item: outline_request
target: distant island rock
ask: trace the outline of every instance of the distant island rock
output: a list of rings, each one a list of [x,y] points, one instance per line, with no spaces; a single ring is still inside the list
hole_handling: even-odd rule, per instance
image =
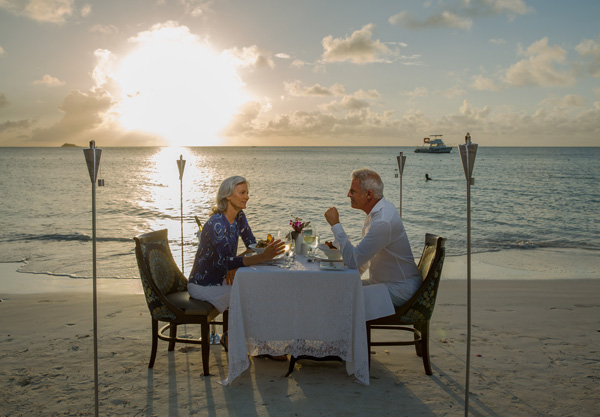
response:
[[[69,143],[65,143],[60,147],[80,147],[74,144]]]

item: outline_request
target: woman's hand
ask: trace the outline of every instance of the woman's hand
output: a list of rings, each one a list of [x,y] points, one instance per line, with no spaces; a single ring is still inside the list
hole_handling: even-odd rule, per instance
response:
[[[245,266],[249,266],[258,264],[269,261],[281,254],[285,252],[285,244],[282,240],[278,239],[270,243],[265,249],[262,253],[251,256],[244,256],[243,261]]]
[[[227,285],[232,285],[234,280],[235,275],[237,271],[237,269],[233,269],[235,270],[228,270],[225,279]]]
[[[272,259],[277,256],[285,252],[285,244],[282,240],[278,239],[269,244],[265,249],[261,255],[265,255],[263,261],[267,261]]]

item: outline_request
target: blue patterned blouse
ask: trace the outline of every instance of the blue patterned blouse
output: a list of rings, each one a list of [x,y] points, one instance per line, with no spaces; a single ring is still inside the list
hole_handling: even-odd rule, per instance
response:
[[[244,212],[240,211],[231,225],[227,219],[224,213],[217,213],[212,215],[204,226],[201,233],[200,242],[189,279],[190,283],[205,286],[222,285],[228,270],[233,270],[243,266],[243,256],[237,256],[238,243],[240,235],[246,247],[257,242],[249,226]]]

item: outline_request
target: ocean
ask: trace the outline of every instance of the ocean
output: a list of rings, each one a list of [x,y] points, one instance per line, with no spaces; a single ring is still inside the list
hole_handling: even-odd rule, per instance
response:
[[[399,184],[396,157],[402,151],[407,158],[402,178],[402,216],[415,257],[420,255],[425,233],[435,233],[447,237],[447,256],[466,254],[466,183],[458,149],[443,155],[417,154],[409,147],[203,147],[179,148],[157,147],[103,148],[99,176],[106,184],[97,188],[97,277],[128,279],[139,278],[132,237],[149,231],[167,227],[174,259],[181,265],[182,253],[181,237],[180,179],[176,161],[182,156],[186,163],[183,179],[183,268],[186,275],[190,272],[197,244],[195,215],[206,222],[218,187],[223,179],[232,175],[243,175],[250,183],[250,198],[246,213],[255,236],[260,239],[270,233],[289,230],[289,219],[298,216],[314,225],[322,240],[333,237],[322,213],[334,205],[340,210],[341,221],[354,242],[359,240],[364,217],[364,212],[352,209],[346,196],[352,169],[369,167],[379,172],[384,181],[386,198],[399,206]],[[514,249],[533,251],[540,248],[600,249],[600,223],[598,212],[600,201],[600,148],[505,148],[480,146],[473,171],[474,184],[471,188],[472,253]],[[82,148],[0,148],[0,262],[26,261],[22,271],[89,279],[92,275],[91,183]],[[425,182],[426,172],[434,180]]]

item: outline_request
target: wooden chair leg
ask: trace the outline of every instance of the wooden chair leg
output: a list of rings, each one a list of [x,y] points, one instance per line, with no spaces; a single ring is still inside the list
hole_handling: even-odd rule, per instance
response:
[[[223,315],[223,332],[224,334],[227,333],[228,329],[228,309],[222,313]]]
[[[422,338],[421,341],[415,343],[415,348],[417,356],[422,357],[423,355],[423,350],[422,348],[423,342]],[[423,325],[420,323],[416,323],[414,326],[415,329],[421,333],[421,336],[423,333]],[[415,332],[414,336],[414,340],[418,340],[419,338]]]
[[[425,371],[427,375],[432,375],[432,370],[430,361],[429,346],[429,320],[423,324],[421,334],[422,332],[422,339],[421,343],[422,347],[422,357]]]
[[[367,339],[368,359],[368,364],[370,370],[371,356],[371,327],[367,322],[366,329]]]
[[[152,346],[151,355],[149,363],[148,368],[153,368],[153,366],[155,362],[157,350],[158,340],[158,321],[154,319],[152,319]]]
[[[209,376],[210,374],[209,369],[210,349],[209,326],[208,319],[206,319],[205,322],[201,323],[201,342],[202,340],[201,346],[203,373],[204,376]]]
[[[175,338],[177,337],[177,325],[171,323],[169,327],[169,337],[174,339]],[[173,351],[175,347],[175,341],[169,341],[168,350],[169,351]]]

